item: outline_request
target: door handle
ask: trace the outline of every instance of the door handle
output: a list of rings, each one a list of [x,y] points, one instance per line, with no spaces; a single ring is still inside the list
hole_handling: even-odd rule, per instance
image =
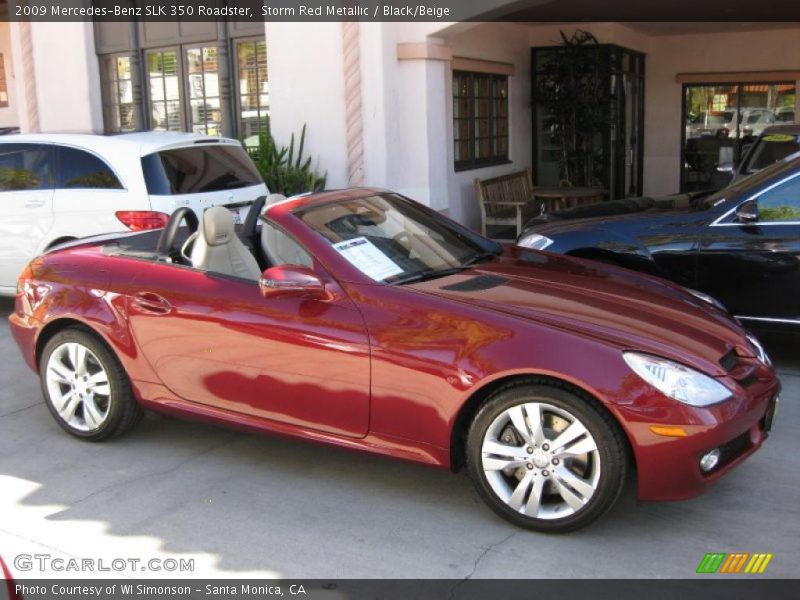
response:
[[[44,206],[46,202],[45,200],[29,200],[23,205],[27,208],[36,208]]]
[[[168,314],[171,309],[170,303],[165,299],[159,295],[151,292],[138,292],[133,297],[132,302],[134,306],[142,312],[158,315]]]

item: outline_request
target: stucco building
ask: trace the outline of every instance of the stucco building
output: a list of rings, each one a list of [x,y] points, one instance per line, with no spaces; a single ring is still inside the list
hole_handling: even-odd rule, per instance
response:
[[[551,176],[542,162],[532,100],[532,48],[559,45],[562,31],[569,35],[578,28],[589,31],[600,41],[641,57],[637,105],[630,104],[629,122],[639,123],[635,132],[627,134],[625,167],[641,174],[640,192],[649,195],[673,193],[690,183],[685,147],[694,134],[690,124],[723,113],[732,106],[755,116],[757,109],[779,118],[792,117],[798,108],[796,90],[800,76],[800,23],[776,23],[484,23],[102,23],[0,23],[0,52],[3,64],[0,86],[0,127],[18,127],[23,131],[116,131],[136,129],[183,129],[246,138],[255,134],[269,113],[275,137],[282,142],[307,124],[306,148],[328,175],[329,188],[363,183],[396,189],[477,228],[479,216],[472,181],[531,167],[537,180]],[[623,92],[633,93],[624,78]]]

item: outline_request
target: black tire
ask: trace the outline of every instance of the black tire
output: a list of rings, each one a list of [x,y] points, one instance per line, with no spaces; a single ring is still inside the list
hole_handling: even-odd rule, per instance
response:
[[[591,399],[585,398],[557,385],[517,382],[501,388],[490,397],[475,415],[468,431],[466,454],[467,470],[480,496],[498,515],[518,526],[544,533],[564,533],[585,527],[603,515],[614,505],[624,486],[628,461],[624,435],[612,417]],[[483,440],[492,424],[510,408],[531,402],[548,404],[570,414],[583,425],[595,441],[600,468],[594,493],[582,507],[569,516],[546,519],[528,516],[510,506],[494,491],[483,468]],[[538,476],[548,471],[538,471],[538,466],[527,464],[527,469],[535,469]],[[512,487],[517,480],[503,475]],[[525,467],[518,467],[516,473],[525,473]],[[554,473],[552,465],[549,472],[552,478]],[[566,460],[562,458],[563,467],[567,467]],[[552,495],[544,498],[558,498]],[[596,461],[594,456],[589,460]]]
[[[82,440],[95,442],[104,440],[123,434],[137,424],[144,414],[133,393],[129,379],[119,360],[100,337],[88,330],[80,327],[70,327],[57,333],[47,342],[42,353],[39,364],[41,388],[47,406],[55,420],[65,431]],[[47,365],[53,353],[66,343],[77,343],[88,349],[107,375],[110,391],[107,398],[106,416],[101,425],[95,429],[87,431],[75,427],[63,419],[55,407],[46,380]]]

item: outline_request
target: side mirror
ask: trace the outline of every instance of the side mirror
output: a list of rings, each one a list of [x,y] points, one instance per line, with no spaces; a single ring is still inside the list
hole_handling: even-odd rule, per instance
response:
[[[756,200],[752,200],[740,204],[735,213],[737,221],[748,224],[754,223],[758,221],[759,215],[758,206]]]
[[[315,272],[305,266],[288,264],[269,268],[264,271],[259,281],[259,288],[264,298],[299,297],[304,297],[322,299],[327,298],[327,292],[322,281]]]
[[[718,165],[716,170],[721,173],[734,174],[735,172],[735,165],[731,162],[726,162]]]

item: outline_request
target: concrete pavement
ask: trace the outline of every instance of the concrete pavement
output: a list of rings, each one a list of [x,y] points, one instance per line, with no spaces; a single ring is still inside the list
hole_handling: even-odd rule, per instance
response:
[[[637,505],[631,483],[612,512],[589,529],[562,536],[545,536],[518,529],[497,518],[479,500],[466,476],[315,445],[229,431],[221,428],[150,415],[132,433],[108,443],[90,444],[72,439],[57,426],[43,405],[37,377],[26,368],[10,335],[6,319],[12,303],[0,299],[0,553],[10,563],[18,553],[84,558],[194,559],[194,571],[186,576],[209,577],[366,578],[692,577],[705,552],[774,552],[766,575],[773,577],[800,577],[800,522],[798,518],[800,401],[800,353],[793,342],[764,338],[779,367],[785,389],[773,433],[763,449],[723,480],[706,496],[681,503]],[[139,577],[172,576],[167,573],[124,570],[121,574]],[[88,575],[77,573],[44,572],[51,577]],[[39,570],[16,575],[39,576]]]

